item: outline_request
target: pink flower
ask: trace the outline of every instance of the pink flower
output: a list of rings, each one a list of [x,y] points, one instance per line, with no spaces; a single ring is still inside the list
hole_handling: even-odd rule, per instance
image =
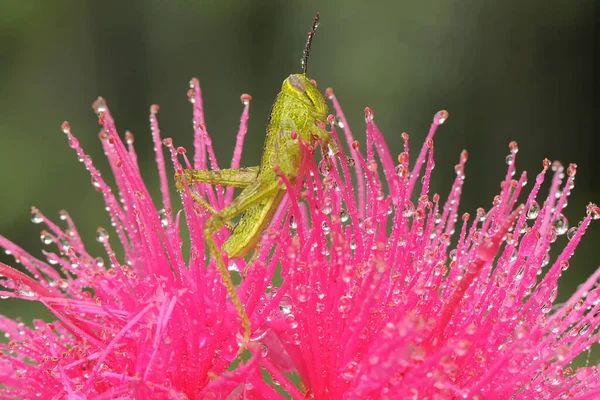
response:
[[[467,152],[462,153],[447,201],[430,192],[435,130],[448,118],[445,111],[438,112],[414,165],[409,165],[408,134],[402,134],[405,148],[395,163],[373,119],[373,112],[366,108],[367,138],[362,153],[332,92],[327,90],[337,115],[329,118],[334,139],[340,126],[350,147],[350,156],[340,154],[338,162],[313,161],[314,149],[305,144],[301,176],[293,186],[282,175],[281,185],[287,187],[287,198],[267,230],[253,260],[228,260],[231,274],[242,278],[236,290],[253,325],[246,363],[226,373],[241,343],[240,320],[212,260],[206,258],[202,232],[207,213],[192,201],[189,191],[181,195],[183,213],[170,202],[171,174],[167,174],[156,115],[158,107],[152,105],[150,118],[162,193],[159,211],[150,197],[138,169],[131,133],[123,144],[102,98],[94,104],[102,128],[100,138],[118,187],[111,191],[65,123],[62,128],[105,200],[115,233],[99,228],[97,240],[106,247],[107,261],[88,254],[69,215],[60,213],[68,228],[62,229],[34,208],[32,222],[47,224],[41,242],[58,249],[57,253],[44,251],[47,262],[38,260],[1,236],[0,243],[28,271],[28,275],[0,263],[0,295],[40,301],[58,317],[56,323],[34,322],[34,329],[2,316],[0,326],[10,340],[0,355],[0,396],[7,398],[68,398],[269,399],[289,397],[322,399],[597,398],[600,394],[597,367],[570,368],[572,360],[598,340],[600,269],[589,278],[566,303],[555,305],[557,282],[592,219],[600,218],[600,209],[591,203],[580,224],[569,228],[562,211],[574,182],[576,168],[545,160],[530,192],[519,197],[526,182],[525,174],[514,180],[517,145],[511,142],[506,178],[490,209],[457,218]],[[188,94],[194,110],[194,161],[189,161],[184,150],[163,139],[175,168],[219,169],[204,122],[199,82],[193,79]],[[230,203],[234,190],[195,184],[191,187],[218,209]],[[238,167],[247,126],[250,96],[243,95],[244,109],[231,167]],[[558,257],[551,261],[548,250],[561,234],[570,239]],[[537,193],[552,168],[549,196],[542,200]],[[182,223],[189,234],[190,249],[183,245]],[[216,239],[219,246],[229,234],[224,228]],[[278,288],[272,282],[278,273],[284,281]],[[263,380],[264,371],[277,383],[272,385]],[[294,384],[293,374],[299,377],[302,385]]]

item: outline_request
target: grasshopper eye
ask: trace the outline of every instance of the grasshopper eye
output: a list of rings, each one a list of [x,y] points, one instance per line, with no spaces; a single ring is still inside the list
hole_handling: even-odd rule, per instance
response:
[[[300,92],[305,93],[306,91],[306,87],[302,81],[297,76],[293,74],[289,76],[288,80],[291,86]]]

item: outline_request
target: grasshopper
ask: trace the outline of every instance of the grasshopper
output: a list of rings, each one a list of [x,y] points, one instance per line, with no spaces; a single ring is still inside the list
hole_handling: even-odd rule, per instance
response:
[[[185,170],[175,175],[176,185],[179,191],[185,192],[185,184],[200,183],[242,188],[242,192],[227,206],[220,210],[216,210],[204,199],[192,191],[192,198],[210,214],[204,228],[204,236],[211,255],[216,259],[217,267],[222,276],[233,303],[241,319],[244,332],[244,340],[239,352],[242,352],[249,341],[250,333],[250,321],[237,294],[223,258],[222,251],[229,259],[243,257],[256,248],[264,232],[285,195],[285,189],[279,182],[279,174],[283,174],[293,185],[298,175],[302,157],[299,139],[314,145],[318,141],[322,141],[323,149],[329,149],[333,154],[337,154],[337,148],[330,135],[324,128],[328,112],[328,108],[324,97],[317,88],[315,83],[306,76],[308,59],[312,41],[319,24],[318,12],[309,33],[302,60],[303,74],[292,74],[283,81],[282,87],[274,102],[267,125],[263,152],[259,166],[235,169],[207,170]],[[233,230],[225,242],[220,250],[215,242],[214,235],[225,226]],[[242,215],[236,225],[231,222],[237,215]]]

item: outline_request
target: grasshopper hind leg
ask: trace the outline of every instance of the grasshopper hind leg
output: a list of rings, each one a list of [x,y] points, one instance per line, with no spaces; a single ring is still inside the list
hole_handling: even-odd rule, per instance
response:
[[[222,277],[233,304],[240,317],[244,331],[243,343],[238,352],[238,356],[243,352],[250,340],[251,326],[250,320],[238,295],[228,270],[221,252],[215,241],[214,236],[220,229],[226,225],[226,222],[243,213],[253,206],[257,204],[263,199],[276,197],[279,189],[277,180],[264,182],[258,179],[251,184],[237,197],[229,205],[213,215],[207,220],[204,229],[204,237],[209,249],[211,256],[215,258],[217,268]]]

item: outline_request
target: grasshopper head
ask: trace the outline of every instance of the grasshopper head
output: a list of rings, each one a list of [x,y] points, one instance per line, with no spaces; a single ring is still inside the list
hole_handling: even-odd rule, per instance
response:
[[[307,78],[305,74],[291,74],[283,83],[282,88],[282,92],[306,107],[309,111],[313,112],[314,119],[325,124],[328,111],[328,108],[324,97],[312,81]]]

